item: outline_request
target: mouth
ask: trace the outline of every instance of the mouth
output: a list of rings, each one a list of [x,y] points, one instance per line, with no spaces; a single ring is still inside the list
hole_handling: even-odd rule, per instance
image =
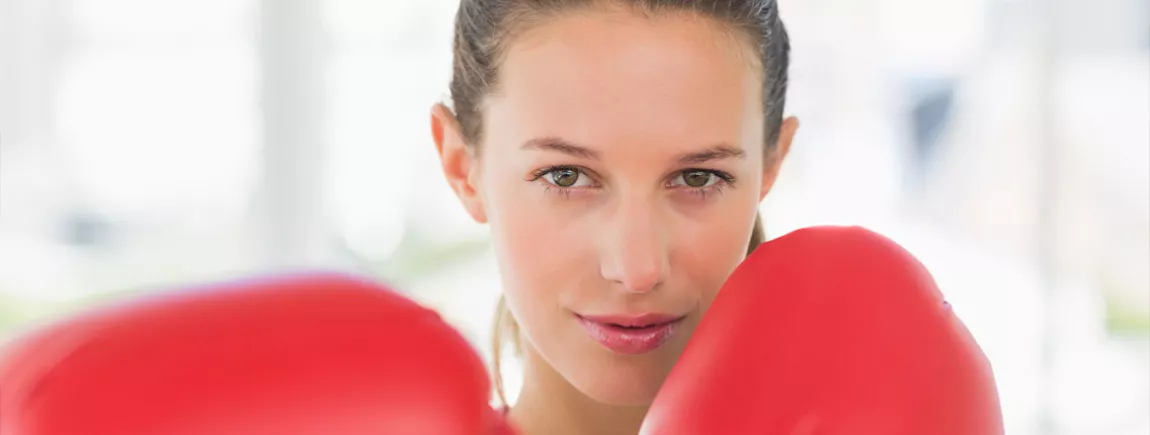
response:
[[[640,354],[653,351],[661,347],[669,341],[674,335],[678,326],[686,316],[678,316],[658,313],[633,316],[587,316],[575,314],[577,318],[591,338],[603,346],[615,352],[625,354]]]

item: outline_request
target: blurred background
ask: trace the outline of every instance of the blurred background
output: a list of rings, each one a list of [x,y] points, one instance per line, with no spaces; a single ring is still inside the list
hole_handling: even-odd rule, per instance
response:
[[[303,267],[337,268],[373,275],[438,309],[486,354],[499,282],[485,228],[468,219],[441,176],[429,131],[429,108],[447,97],[455,0],[0,0],[0,343],[37,324],[98,304],[165,287]],[[814,224],[860,224],[887,234],[921,257],[994,363],[1010,435],[1150,435],[1150,0],[780,0],[795,50],[788,110],[804,123],[776,189],[763,206],[770,237]],[[510,360],[504,375],[512,392],[518,387],[517,366]]]

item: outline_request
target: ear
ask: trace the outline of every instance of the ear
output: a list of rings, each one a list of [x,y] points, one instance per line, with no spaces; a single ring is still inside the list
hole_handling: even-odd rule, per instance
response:
[[[760,201],[762,201],[772,188],[777,178],[783,162],[788,154],[795,135],[799,127],[799,120],[793,116],[785,119],[781,124],[777,143],[771,155],[764,166],[764,170],[760,195]]]
[[[446,180],[472,218],[479,223],[486,223],[487,219],[483,202],[478,185],[478,165],[476,153],[464,140],[459,124],[451,110],[442,104],[436,104],[431,111],[431,122],[432,134]]]

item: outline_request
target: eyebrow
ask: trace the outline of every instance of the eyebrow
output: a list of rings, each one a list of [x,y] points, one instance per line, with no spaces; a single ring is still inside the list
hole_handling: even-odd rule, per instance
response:
[[[594,150],[588,148],[573,144],[562,139],[549,137],[550,138],[539,138],[529,140],[523,144],[521,148],[525,150],[544,150],[555,151],[575,157],[592,160],[601,160],[600,153]]]
[[[525,150],[540,150],[560,152],[574,157],[592,160],[601,160],[601,154],[595,150],[568,142],[562,139],[552,137],[527,140],[521,148]],[[739,148],[724,144],[718,144],[704,150],[689,153],[682,155],[677,158],[678,163],[683,165],[698,164],[714,160],[745,157],[745,152]]]
[[[745,158],[745,152],[738,148],[724,144],[719,144],[702,151],[694,152],[683,155],[678,160],[680,164],[698,164],[714,160],[718,160],[732,158]]]

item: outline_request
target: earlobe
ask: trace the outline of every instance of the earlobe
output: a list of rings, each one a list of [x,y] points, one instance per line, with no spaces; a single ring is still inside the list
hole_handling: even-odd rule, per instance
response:
[[[783,162],[786,158],[788,154],[800,124],[798,118],[792,116],[785,119],[781,124],[778,139],[772,152],[765,164],[760,195],[760,201],[762,201],[772,188],[777,178]]]
[[[436,104],[431,110],[431,123],[432,135],[440,161],[442,170],[448,183],[472,218],[480,223],[486,223],[486,214],[482,198],[477,187],[478,179],[477,174],[476,155],[463,138],[461,130],[452,111],[442,104]]]

